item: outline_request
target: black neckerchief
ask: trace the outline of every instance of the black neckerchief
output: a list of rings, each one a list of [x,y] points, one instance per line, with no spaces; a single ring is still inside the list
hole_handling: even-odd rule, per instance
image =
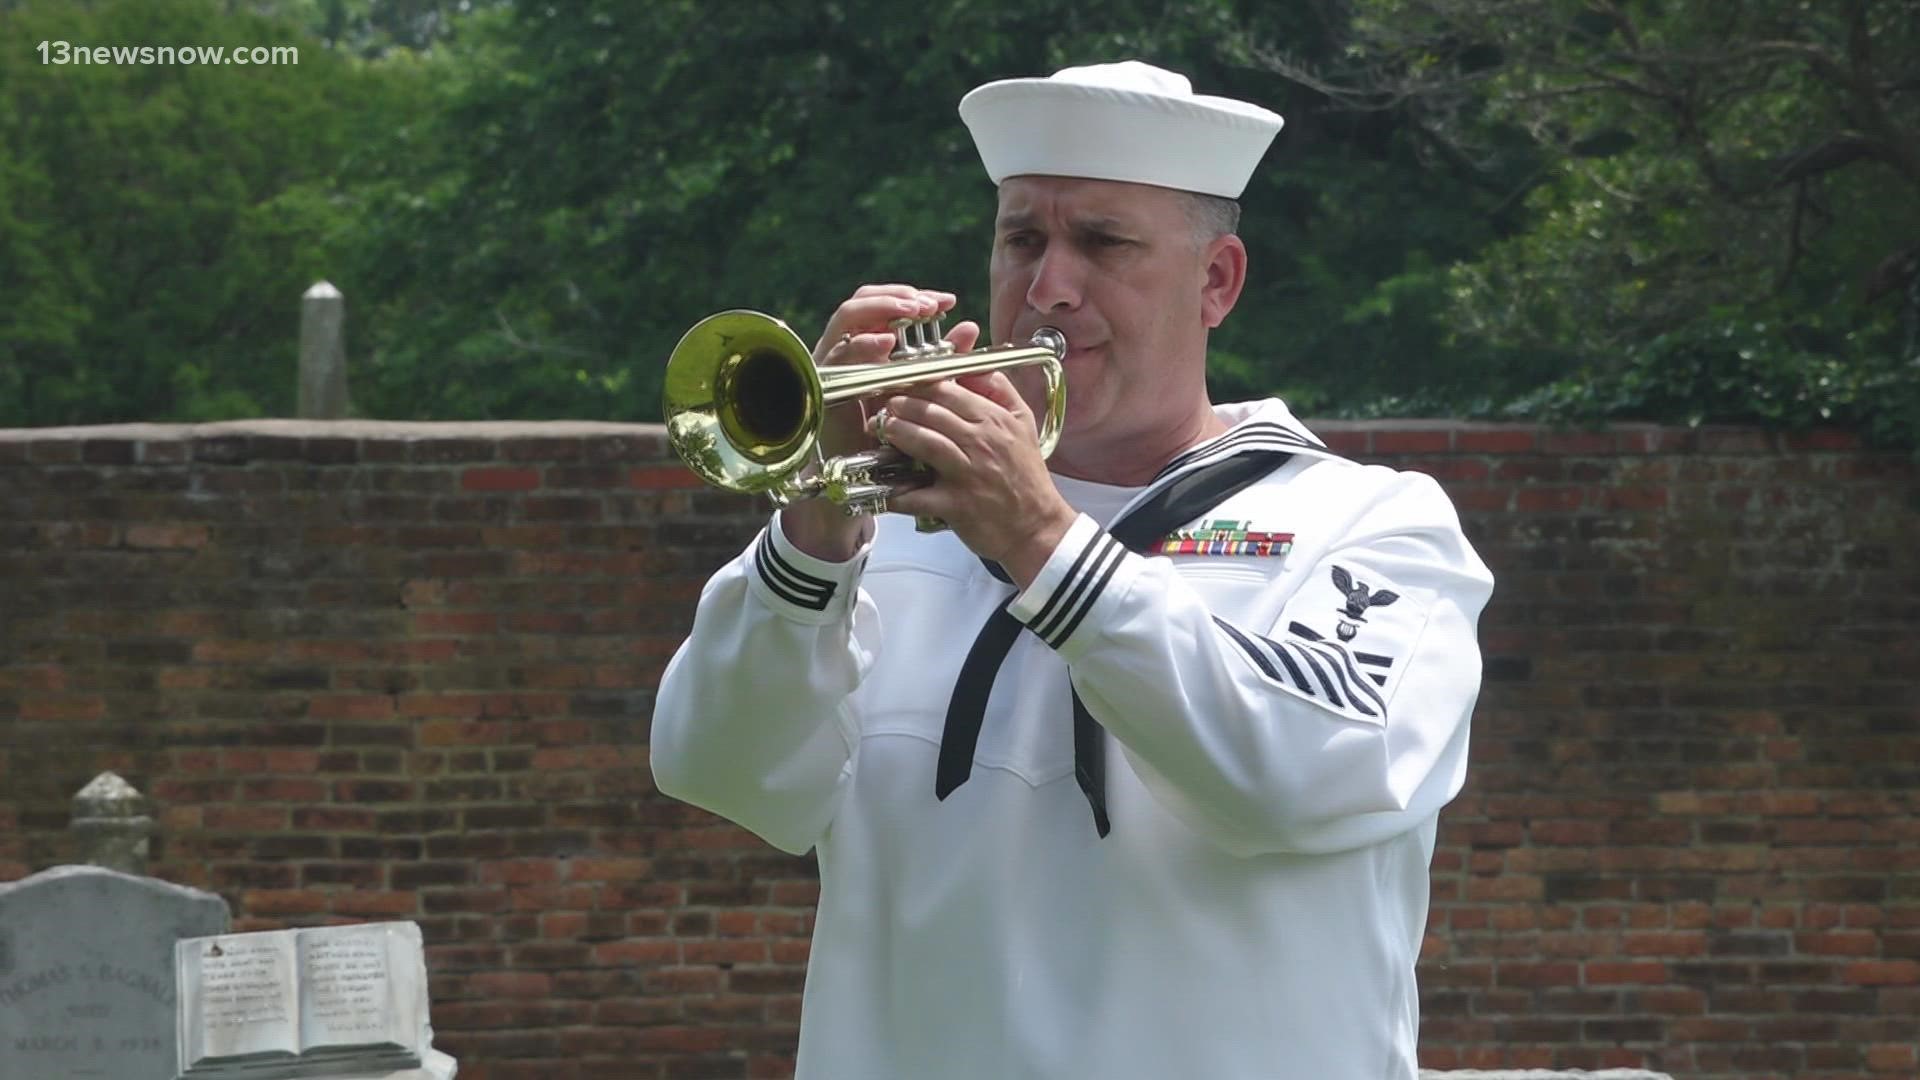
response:
[[[1107,531],[1130,551],[1139,552],[1270,474],[1294,455],[1275,448],[1247,449],[1180,474],[1130,510]],[[963,664],[948,708],[936,769],[936,797],[943,800],[968,779],[993,682],[1023,626],[1003,605],[986,620]],[[1104,744],[1101,729],[1075,691],[1072,698],[1076,779],[1091,806],[1098,835],[1104,837],[1111,831],[1105,796]],[[1004,583],[1011,581],[999,565],[986,561],[987,570]]]

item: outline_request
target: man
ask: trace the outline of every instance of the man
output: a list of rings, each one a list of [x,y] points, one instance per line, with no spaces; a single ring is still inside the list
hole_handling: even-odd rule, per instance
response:
[[[1338,460],[1276,401],[1210,406],[1203,383],[1207,333],[1230,313],[1245,281],[1246,249],[1232,231],[1233,204],[1281,121],[1253,105],[1192,95],[1184,78],[1131,61],[988,84],[960,104],[999,196],[991,260],[993,341],[1016,341],[1049,324],[1067,337],[1068,421],[1050,462],[1037,452],[1032,410],[1004,375],[975,376],[892,396],[871,431],[935,470],[931,486],[896,496],[878,523],[814,503],[784,508],[751,547],[712,579],[658,694],[651,753],[659,789],[732,818],[789,853],[818,849],[822,886],[797,1059],[801,1079],[1397,1080],[1414,1077],[1418,1006],[1413,967],[1423,935],[1436,813],[1461,787],[1480,668],[1474,626],[1492,583],[1431,479]],[[953,296],[897,284],[862,288],[835,313],[815,357],[825,364],[884,360],[888,320],[949,309]],[[941,517],[951,532],[918,534],[908,514]],[[951,338],[967,349],[979,331],[964,323]]]

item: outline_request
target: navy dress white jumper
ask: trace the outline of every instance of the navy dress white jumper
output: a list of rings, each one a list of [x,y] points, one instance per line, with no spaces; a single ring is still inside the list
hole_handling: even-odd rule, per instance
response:
[[[652,722],[652,765],[659,790],[732,819],[788,853],[818,852],[822,887],[803,1003],[799,1080],[1413,1080],[1418,1017],[1414,966],[1423,938],[1437,813],[1461,789],[1481,665],[1475,626],[1493,582],[1432,478],[1339,459],[1275,401],[1215,407],[1231,429],[1177,458],[1113,517],[1114,492],[1063,482],[1081,515],[1029,588],[1017,593],[951,534],[920,534],[902,517],[883,517],[869,548],[838,564],[795,550],[774,522],[705,586],[691,634],[664,674]],[[1182,518],[1145,543],[1109,532],[1155,501]],[[992,622],[1017,621],[1001,652],[961,672]],[[1183,490],[1225,497],[1183,506]]]

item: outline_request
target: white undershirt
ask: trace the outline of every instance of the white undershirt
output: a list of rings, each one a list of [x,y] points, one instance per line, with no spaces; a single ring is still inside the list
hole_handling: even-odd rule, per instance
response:
[[[1088,516],[1104,527],[1111,525],[1117,515],[1145,486],[1116,486],[1067,477],[1056,473],[1051,475],[1058,491],[1075,510]]]

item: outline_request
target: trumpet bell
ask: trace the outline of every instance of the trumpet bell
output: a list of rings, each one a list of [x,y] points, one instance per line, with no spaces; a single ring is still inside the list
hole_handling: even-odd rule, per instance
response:
[[[823,388],[807,346],[783,321],[752,310],[729,310],[704,318],[685,334],[668,360],[663,396],[670,444],[689,467],[709,484],[739,493],[773,492],[812,456],[825,407]]]

